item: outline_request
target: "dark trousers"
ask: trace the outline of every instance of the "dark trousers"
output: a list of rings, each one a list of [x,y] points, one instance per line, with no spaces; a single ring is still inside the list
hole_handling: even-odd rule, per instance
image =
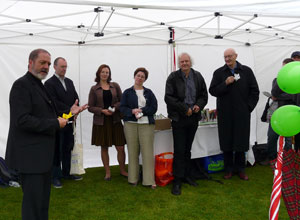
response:
[[[277,158],[277,144],[279,136],[272,128],[270,123],[269,125],[267,136],[268,135],[267,145],[268,149],[268,158],[269,160],[273,160],[273,159]],[[292,142],[291,137],[285,137],[285,144],[284,149],[287,150],[291,149],[292,147]],[[300,144],[300,135],[299,138],[298,144]]]
[[[234,154],[233,151],[225,151],[223,152],[224,156],[224,164],[225,172],[244,172],[245,168],[245,152],[237,152],[236,150]]]
[[[294,148],[296,152],[297,152],[300,147],[300,133],[296,134],[298,135],[295,135],[295,143]]]
[[[73,129],[72,124],[69,124],[59,132],[59,140],[56,145],[54,160],[53,169],[53,179],[59,179],[63,176],[69,176],[70,174],[71,154],[74,144],[74,140]]]
[[[198,120],[197,115],[193,115],[189,117],[180,118],[179,122],[172,121],[172,127],[174,146],[173,172],[175,178],[174,182],[178,182],[182,178],[190,176],[191,150],[192,145],[194,138],[196,132],[198,127]]]
[[[20,174],[21,185],[23,193],[22,212],[22,220],[48,220],[48,213],[50,197],[51,185],[51,172],[39,174]]]

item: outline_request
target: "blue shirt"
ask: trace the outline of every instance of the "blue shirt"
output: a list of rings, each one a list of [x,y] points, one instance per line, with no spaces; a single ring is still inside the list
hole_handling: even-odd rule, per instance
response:
[[[184,102],[190,107],[193,107],[196,101],[196,90],[194,81],[192,72],[190,71],[187,77],[186,77],[185,73],[182,72],[184,81],[185,83],[185,98]]]

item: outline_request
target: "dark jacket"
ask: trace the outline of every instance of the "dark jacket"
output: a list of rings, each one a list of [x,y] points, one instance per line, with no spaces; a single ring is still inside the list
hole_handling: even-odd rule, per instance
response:
[[[19,171],[21,173],[41,173],[50,172],[52,165],[54,152],[56,131],[59,130],[59,124],[54,106],[50,96],[46,94],[46,91],[39,80],[34,77],[29,71],[24,76],[15,81],[11,89],[9,98],[10,110],[10,124],[5,159],[9,168]]]
[[[293,103],[298,106],[300,106],[300,93],[296,94],[294,94],[293,97]]]
[[[70,109],[77,99],[79,100],[79,98],[74,86],[73,81],[70,79],[65,77],[65,79],[64,79],[67,90],[65,90],[62,84],[58,78],[54,75],[46,81],[44,85],[47,90],[55,101],[56,107],[58,111],[63,112],[68,114],[70,111]]]
[[[293,101],[294,95],[286,93],[280,89],[277,82],[277,78],[274,78],[273,83],[272,81],[272,86],[271,95],[275,97],[277,102],[278,102],[278,107],[280,107],[286,105],[292,104],[294,103]]]
[[[132,109],[138,108],[138,98],[135,91],[133,86],[124,91],[121,101],[120,110],[123,114],[123,120],[126,121],[137,121],[137,120],[134,114],[132,114]],[[155,96],[151,90],[147,88],[143,87],[144,89],[144,96],[146,100],[146,106],[140,109],[142,110],[143,116],[148,116],[149,124],[155,124],[154,115],[156,113],[157,109],[157,101]]]
[[[185,97],[185,82],[181,71],[180,69],[171,73],[168,78],[166,82],[165,95],[164,99],[167,105],[168,118],[178,122],[180,117],[185,117],[189,107],[184,103]],[[207,103],[208,99],[207,88],[204,79],[201,74],[197,71],[191,69],[191,74],[192,72],[195,85],[196,93],[196,100],[195,105],[198,105],[200,107],[200,111],[197,113],[199,121],[201,118],[201,112]]]
[[[99,82],[97,84],[90,88],[88,103],[89,106],[88,111],[94,114],[93,119],[93,124],[98,125],[103,125],[104,121],[104,114],[101,112],[104,108],[103,94],[103,90]],[[109,83],[112,96],[112,98],[111,107],[115,107],[115,111],[113,115],[112,114],[113,119],[113,123],[116,123],[121,121],[120,108],[120,101],[122,96],[122,92],[119,85],[115,82],[111,82]]]
[[[255,76],[250,68],[237,62],[237,66],[235,70],[240,76],[240,79],[227,86],[225,82],[226,78],[232,75],[231,70],[226,64],[214,72],[209,91],[211,95],[217,97],[218,130],[220,146],[222,151],[236,151],[243,152],[249,150],[250,124],[250,116],[258,101],[259,97],[259,88]]]

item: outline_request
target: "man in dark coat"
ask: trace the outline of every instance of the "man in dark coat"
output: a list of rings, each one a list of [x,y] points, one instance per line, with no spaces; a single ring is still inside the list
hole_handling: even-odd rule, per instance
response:
[[[76,100],[78,100],[78,95],[76,91],[72,80],[66,77],[65,76],[67,68],[67,63],[65,59],[61,57],[59,57],[54,60],[54,64],[55,74],[45,82],[45,87],[53,99],[58,110],[58,111],[65,112],[69,113],[71,107]],[[71,153],[74,145],[73,124],[69,122],[60,132],[60,143],[56,147],[53,168],[53,174],[52,181],[55,188],[62,188],[61,179],[61,175],[66,179],[81,180],[83,177],[72,175],[70,175]]]
[[[181,195],[181,183],[186,182],[193,186],[199,185],[194,181],[190,175],[191,148],[198,126],[198,122],[201,118],[201,111],[207,103],[208,97],[206,86],[204,79],[200,73],[191,68],[192,64],[191,57],[186,53],[184,53],[179,56],[179,62],[180,69],[170,74],[166,82],[165,95],[165,101],[167,105],[168,116],[172,121],[172,127],[174,146],[173,173],[175,178],[173,181],[172,194],[177,195]]]
[[[54,103],[41,82],[47,76],[51,62],[50,53],[43,49],[36,49],[30,53],[29,57],[28,72],[23,76],[15,81],[11,89],[9,98],[10,110],[10,124],[5,159],[9,168],[17,171],[20,175],[21,184],[23,193],[22,212],[22,220],[47,220],[50,196],[51,182],[51,171],[53,160],[56,137],[56,132],[67,124],[67,120],[56,116],[61,114],[56,111]],[[71,108],[72,114],[77,114],[84,109],[75,103]]]
[[[297,153],[300,148],[300,134],[299,132],[296,136],[295,134],[295,144],[294,146]],[[294,60],[292,61],[300,61],[300,51],[295,51],[291,54],[291,58]],[[294,101],[297,106],[300,106],[300,93],[294,95]]]
[[[294,95],[286,93],[280,89],[280,88],[277,82],[277,78],[274,78],[272,84],[272,88],[271,93],[274,107],[271,106],[272,110],[274,111],[281,106],[293,104],[293,101]],[[261,163],[259,164],[264,165],[269,165],[269,161],[273,160],[278,157],[277,156],[277,144],[279,136],[272,128],[270,121],[271,114],[268,110],[267,119],[268,123],[269,121],[268,133],[267,131],[268,140],[267,138],[268,156],[268,160]],[[291,137],[285,137],[285,145],[283,149],[288,150],[292,148],[292,141]],[[282,65],[284,65],[288,63],[294,61],[290,58],[286,58],[285,60],[284,58]],[[275,107],[277,103],[277,108],[273,108]]]
[[[236,171],[242,180],[248,180],[248,177],[245,173],[245,152],[249,150],[250,122],[250,116],[258,101],[259,97],[259,88],[255,76],[250,68],[236,61],[237,55],[234,49],[229,48],[224,53],[225,65],[214,72],[209,91],[211,95],[217,97],[218,130],[220,147],[224,154],[224,159],[225,173],[224,178],[229,180]]]

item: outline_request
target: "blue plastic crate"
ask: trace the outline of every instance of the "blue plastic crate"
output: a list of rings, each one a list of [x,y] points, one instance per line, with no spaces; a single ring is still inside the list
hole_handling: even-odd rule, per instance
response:
[[[220,155],[216,155],[205,157],[203,159],[203,165],[205,169],[208,173],[212,173],[219,172],[224,170],[224,158],[223,154],[218,154]]]

